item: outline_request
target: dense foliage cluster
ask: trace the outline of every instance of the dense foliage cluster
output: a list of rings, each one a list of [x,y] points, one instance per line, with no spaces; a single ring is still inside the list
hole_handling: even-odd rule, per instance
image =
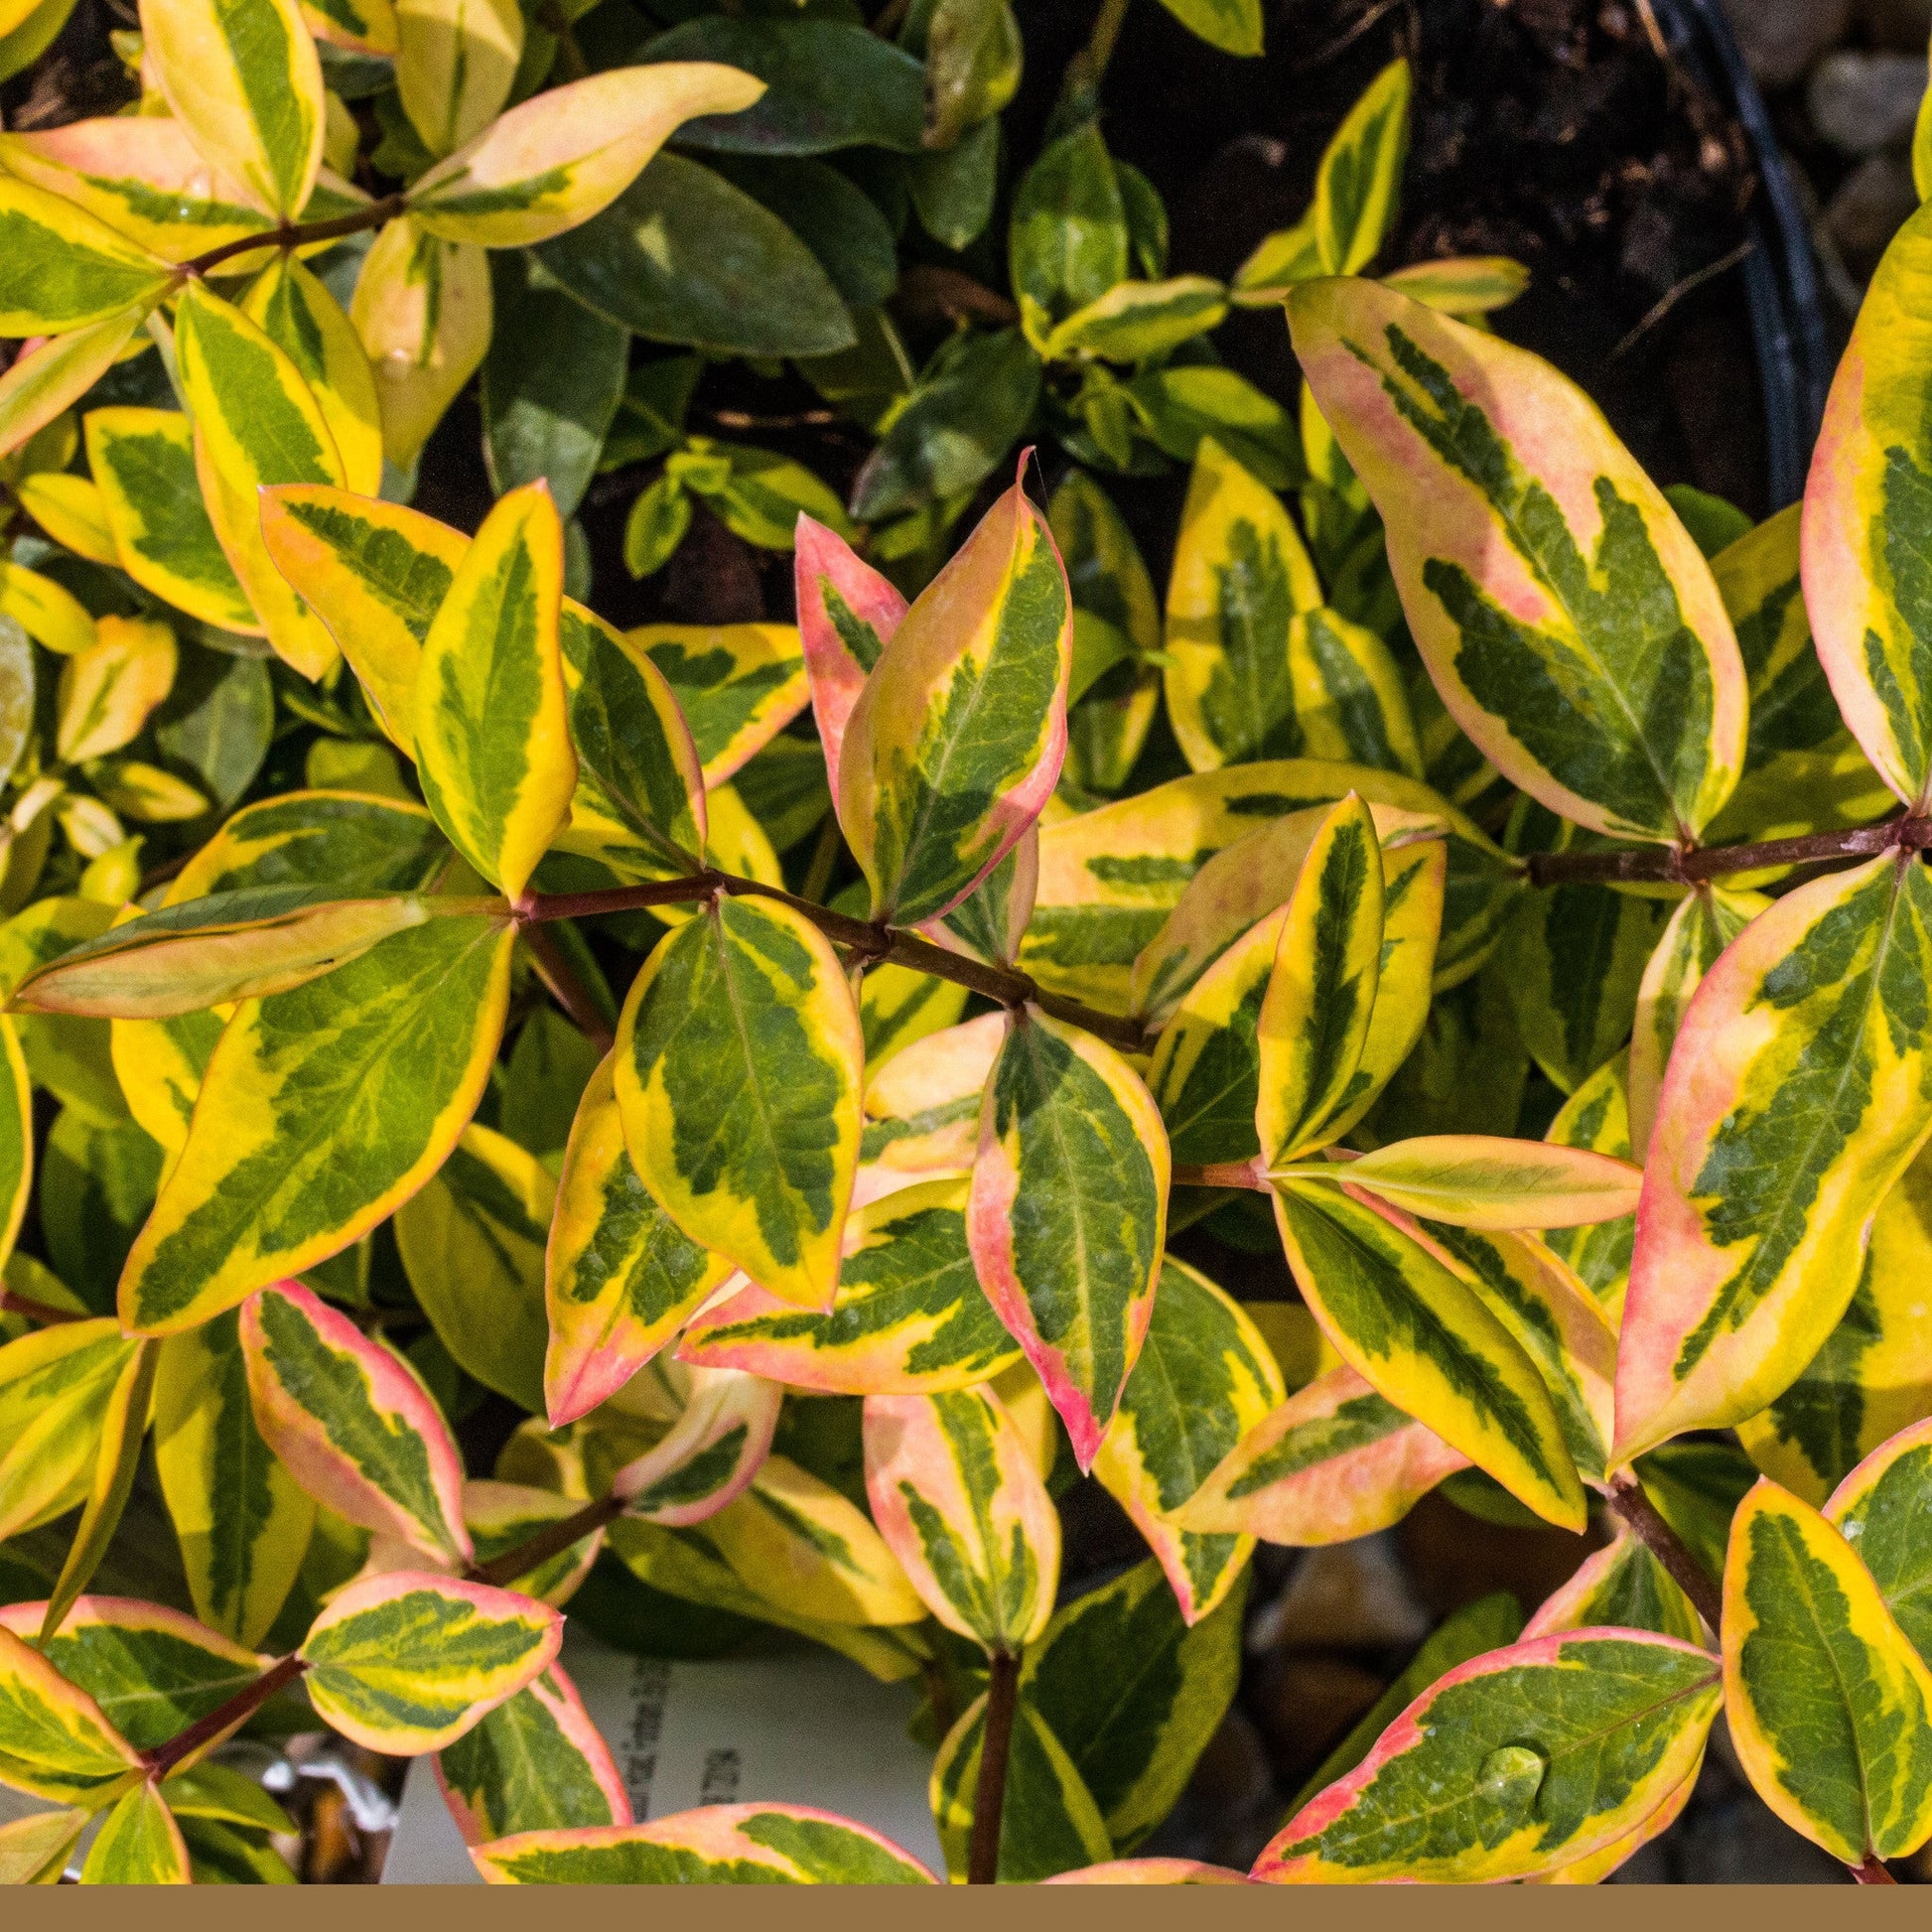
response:
[[[1251,1555],[1381,1530],[1432,1489],[1607,1539],[1525,1624],[1451,1618],[1333,1757],[1254,1867],[1268,1881],[1599,1879],[1678,1815],[1719,1712],[1764,1800],[1866,1879],[1932,1836],[1932,600],[1931,213],[1892,244],[1839,376],[1806,502],[1764,523],[1647,479],[1580,391],[1482,324],[1523,285],[1510,262],[1444,262],[1368,280],[1401,179],[1409,75],[1381,74],[1324,155],[1312,207],[1224,286],[1166,274],[1164,212],[1094,120],[1101,34],[1010,199],[1011,322],[979,314],[915,377],[881,303],[898,269],[886,205],[956,252],[989,228],[1020,43],[1004,0],[916,0],[881,35],[832,5],[795,18],[697,13],[614,64],[583,9],[416,0],[147,0],[140,112],[0,141],[0,332],[35,341],[0,380],[0,448],[16,535],[0,573],[1,935],[0,1195],[8,1244],[0,1352],[0,1781],[48,1806],[0,1830],[0,1879],[283,1880],[277,1805],[212,1752],[281,1700],[378,1752],[428,1755],[481,1871],[493,1881],[928,1881],[900,1847],[809,1803],[715,1806],[642,1823],[559,1657],[565,1607],[593,1577],[832,1647],[881,1680],[923,1679],[938,1836],[954,1876],[1214,1882],[1242,1874],[1131,1855],[1169,1811],[1233,1693]],[[701,500],[746,540],[795,554],[797,624],[611,626],[592,612],[577,508],[596,467],[661,457],[625,540],[639,575],[672,555]],[[694,357],[631,358],[631,339],[785,358],[878,440],[848,505],[790,459],[686,433]],[[406,506],[425,440],[479,364],[495,506],[471,536]],[[1062,1601],[1059,1493],[1090,1472],[1146,1537],[1146,1563]],[[1308,388],[1289,410],[1222,367],[1206,338],[1232,303],[1284,307]],[[1101,474],[1189,466],[1165,608]],[[1169,1248],[1197,1226],[1232,1253],[1278,1242],[1301,1301],[1248,1307]],[[180,1554],[180,1592],[114,1593],[121,1536],[151,1493]],[[1037,436],[1063,453],[1047,505],[982,483]],[[1259,45],[1251,5],[1173,5],[1230,53]],[[0,40],[0,68],[37,55],[70,0],[44,0]],[[516,1417],[478,1467],[458,1436],[489,1404]]]

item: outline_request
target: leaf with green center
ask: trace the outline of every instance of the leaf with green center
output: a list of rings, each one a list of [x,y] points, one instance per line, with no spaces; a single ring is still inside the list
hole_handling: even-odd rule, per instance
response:
[[[1536,1513],[1566,1528],[1582,1529],[1586,1503],[1558,1411],[1537,1369],[1495,1313],[1407,1216],[1350,1190],[1292,1180],[1275,1185],[1276,1218],[1290,1264],[1307,1303],[1339,1354],[1385,1398],[1466,1455]]]
[[[1390,566],[1421,653],[1454,720],[1501,772],[1566,818],[1612,836],[1671,840],[1698,833],[1725,803],[1743,764],[1747,705],[1743,662],[1709,567],[1670,507],[1581,391],[1536,356],[1365,280],[1305,281],[1289,294],[1291,334],[1315,402],[1388,524]]]
[[[64,761],[81,763],[123,749],[139,734],[152,712],[166,698],[174,682],[178,658],[173,632],[167,625],[104,618],[96,628],[96,636],[63,663],[57,694],[58,711],[56,756]]]
[[[84,422],[89,467],[101,493],[101,507],[123,569],[144,589],[191,616],[225,629],[256,633],[262,626],[216,536],[197,481],[193,424],[181,411],[116,406],[89,411]]]
[[[864,1054],[857,1014],[844,974],[828,942],[804,916],[776,902],[733,897],[680,927],[659,945],[633,983],[620,1022],[614,1080],[626,1149],[646,1189],[690,1239],[727,1258],[769,1292],[807,1307],[827,1307],[836,1287],[839,1244],[859,1152],[859,1076]]]
[[[982,1290],[1040,1376],[1083,1469],[1091,1466],[1146,1335],[1164,1242],[1170,1164],[1166,1132],[1152,1098],[1126,1060],[1098,1039],[1032,1008],[1008,1017],[1006,1039],[982,1100],[979,1145],[967,1213],[968,1241]]]
[[[112,1726],[138,1751],[152,1751],[255,1683],[269,1661],[178,1612],[153,1603],[117,1597],[81,1595],[73,1603],[55,1637],[40,1643],[46,1603],[16,1603],[0,1609],[0,1628],[37,1645],[43,1657],[66,1681],[87,1695]]]
[[[868,1396],[864,1412],[866,1483],[875,1521],[927,1608],[947,1628],[995,1653],[1017,1655],[1041,1634],[1051,1614],[1059,1572],[1060,1524],[1023,1436],[996,1396],[982,1387],[935,1394]]]
[[[11,176],[0,183],[0,239],[4,240],[5,275],[0,275],[0,330],[13,337],[62,336],[135,312],[132,325],[165,293],[169,277],[168,266],[71,202]]]
[[[1354,103],[1324,151],[1318,169],[1312,207],[1316,254],[1326,275],[1352,276],[1364,269],[1379,251],[1394,215],[1409,143],[1411,72],[1407,60],[1398,60],[1383,69]]]
[[[647,1453],[621,1468],[611,1482],[611,1492],[624,1499],[628,1515],[674,1528],[709,1520],[734,1501],[756,1478],[766,1457],[779,1417],[784,1390],[774,1382],[734,1368],[694,1368],[689,1371],[689,1388],[683,1411],[666,1435]]]
[[[1027,1657],[1022,1676],[1022,1708],[1035,1710],[1063,1748],[1095,1803],[1116,1849],[1129,1852],[1169,1815],[1231,1703],[1240,1669],[1240,1635],[1246,1598],[1245,1572],[1219,1607],[1189,1627],[1158,1562],[1148,1561],[1064,1605]]]
[[[1829,396],[1806,490],[1802,534],[1802,584],[1818,653],[1845,721],[1885,783],[1914,809],[1924,804],[1932,775],[1932,584],[1925,575],[1923,532],[1932,513],[1932,450],[1925,427],[1925,356],[1928,329],[1921,293],[1932,248],[1932,214],[1921,207],[1896,232],[1872,278]]]
[[[400,1356],[292,1281],[260,1291],[241,1310],[240,1332],[254,1412],[264,1440],[309,1494],[345,1519],[397,1539],[438,1563],[468,1562],[474,1551],[462,1517],[462,1459],[435,1401]]]
[[[1323,1145],[1329,1121],[1352,1104],[1377,993],[1383,938],[1385,880],[1378,838],[1369,807],[1352,792],[1329,812],[1311,842],[1287,906],[1257,1027],[1259,1088],[1255,1120],[1262,1158],[1272,1169]]]
[[[758,1596],[823,1623],[863,1626],[903,1624],[919,1621],[925,1607],[873,1523],[844,1494],[779,1454],[767,1457],[748,1488],[726,1510],[706,1520],[705,1534],[738,1576]]]
[[[1567,1583],[1546,1599],[1523,1629],[1529,1639],[1564,1631],[1605,1626],[1651,1630],[1696,1644],[1704,1641],[1702,1621],[1691,1602],[1648,1548],[1629,1529],[1621,1529],[1613,1541],[1587,1558]]]
[[[479,873],[516,899],[566,817],[577,779],[560,656],[563,531],[547,489],[540,482],[501,497],[462,560],[424,639],[414,716],[418,768],[427,801],[446,833]]]
[[[1321,587],[1301,538],[1280,499],[1209,436],[1196,453],[1167,594],[1164,673],[1168,713],[1185,758],[1195,771],[1301,754],[1305,741],[1296,714],[1289,637],[1292,621],[1321,604]]]
[[[1932,1833],[1932,1674],[1888,1608],[1879,1586],[1836,1527],[1813,1508],[1764,1479],[1744,1498],[1733,1519],[1725,1574],[1723,1635],[1725,1711],[1734,1746],[1755,1791],[1784,1822],[1848,1863],[1910,1854]]]
[[[1187,1624],[1193,1625],[1217,1607],[1240,1577],[1253,1550],[1253,1537],[1243,1533],[1200,1534],[1176,1521],[1223,1461],[1288,1397],[1280,1367],[1260,1331],[1227,1293],[1171,1255],[1164,1261],[1147,1337],[1094,1463],[1094,1473],[1127,1512],[1161,1563]]]
[[[804,708],[810,695],[799,630],[790,624],[741,623],[718,625],[648,624],[625,634],[660,673],[689,727],[707,787],[719,785],[740,769]]]
[[[0,1783],[60,1803],[75,1803],[96,1810],[136,1773],[140,1756],[106,1719],[92,1698],[69,1682],[31,1645],[11,1631],[0,1629]]]
[[[310,1545],[315,1505],[267,1443],[254,1417],[237,1312],[231,1311],[165,1341],[155,1389],[154,1441],[157,1470],[197,1612],[205,1622],[245,1646],[259,1645],[282,1610]]]
[[[94,1476],[105,1415],[113,1390],[137,1353],[137,1344],[122,1336],[118,1323],[107,1319],[67,1322],[29,1333],[0,1347],[0,1538],[11,1538],[62,1515],[85,1501]]]
[[[1685,1017],[1663,1085],[1645,1171],[1644,1213],[1635,1248],[1618,1364],[1616,1462],[1690,1429],[1720,1427],[1752,1415],[1794,1382],[1842,1316],[1856,1290],[1874,1212],[1932,1127],[1932,1076],[1926,1071],[1927,1016],[1932,1007],[1932,875],[1884,857],[1796,889],[1755,919],[1707,974]]]
[[[1800,1376],[1762,1411],[1738,1424],[1739,1438],[1757,1468],[1818,1507],[1859,1463],[1907,1427],[1932,1414],[1932,1300],[1924,1291],[1932,1272],[1932,1163],[1916,1159],[1878,1207],[1863,1270],[1850,1306]]]
[[[203,896],[143,914],[69,950],[27,975],[12,995],[15,1006],[34,1012],[161,1020],[199,1012],[217,1005],[291,990],[359,957],[383,939],[424,924],[439,902],[415,896],[332,901],[325,889],[303,886],[249,888]]]
[[[517,1834],[630,1825],[631,1813],[625,1787],[610,1748],[561,1666],[554,1665],[531,1684],[486,1714],[474,1728],[435,1756],[437,1783],[466,1844],[477,1847]]]
[[[1277,1544],[1306,1547],[1355,1539],[1389,1527],[1449,1474],[1468,1466],[1468,1458],[1376,1393],[1352,1368],[1340,1365],[1308,1384],[1249,1430],[1210,1473],[1177,1518],[1197,1536],[1253,1536]]]
[[[176,306],[175,343],[184,400],[194,421],[196,469],[207,512],[220,547],[277,654],[307,678],[321,677],[338,658],[334,640],[277,570],[262,538],[258,488],[274,483],[344,484],[345,470],[326,419],[294,361],[256,324],[196,281],[186,286]]]
[[[527,1832],[475,1850],[472,1855],[485,1881],[497,1884],[561,1883],[627,1884],[759,1883],[914,1884],[934,1882],[925,1868],[881,1834],[835,1814],[792,1805],[742,1804],[709,1806],[645,1824],[568,1831]]]
[[[1553,1145],[1579,1148],[1622,1161],[1630,1158],[1624,1055],[1604,1062],[1581,1084],[1561,1108],[1545,1137]],[[1619,1321],[1634,1237],[1634,1215],[1612,1221],[1548,1232],[1547,1245],[1588,1286],[1614,1321]]]
[[[468,1479],[463,1486],[463,1512],[479,1564],[486,1564],[521,1547],[532,1538],[578,1512],[582,1499],[548,1489],[486,1479]],[[567,1603],[583,1583],[603,1547],[603,1532],[599,1529],[540,1562],[505,1586],[560,1608]]]
[[[1065,575],[1044,517],[1015,483],[994,505],[966,543],[913,604],[878,662],[848,720],[840,763],[839,818],[872,887],[874,915],[909,925],[937,917],[965,897],[1020,838],[1053,791],[1064,756],[1066,691],[1071,659],[1071,608]]]
[[[1526,1640],[1472,1660],[1445,1674],[1393,1723],[1360,1765],[1302,1807],[1264,1852],[1252,1875],[1275,1883],[1366,1883],[1398,1876],[1424,1881],[1485,1882],[1532,1877],[1589,1855],[1622,1838],[1666,1801],[1695,1770],[1722,1699],[1718,1659],[1678,1639],[1632,1631],[1599,1630]]]
[[[479,1381],[532,1412],[543,1402],[540,1369],[546,1333],[543,1293],[545,1254],[557,1184],[536,1157],[492,1130],[471,1125],[427,1184],[395,1210],[397,1246],[416,1299],[454,1360]]]
[[[307,204],[322,161],[325,127],[323,75],[313,40],[293,0],[147,0],[140,13],[147,59],[167,105],[216,173],[236,185],[263,212],[287,221]]]
[[[832,1394],[910,1396],[962,1389],[987,1380],[1022,1360],[1020,1348],[997,1318],[975,1277],[965,1226],[970,1183],[961,1175],[906,1187],[854,1212],[848,1230],[837,1295],[830,1312],[801,1310],[749,1286],[692,1321],[679,1344],[678,1358],[693,1365],[742,1368],[791,1386]],[[976,1125],[979,1098],[973,1095],[968,1122]]]
[[[1115,1849],[1097,1805],[1064,1747],[1035,1709],[1024,1700],[1018,1708],[1011,1739],[997,1872],[999,1883],[1031,1883],[1107,1859]],[[988,1701],[983,1693],[957,1721],[938,1749],[928,1793],[947,1868],[961,1876],[967,1869]]]
[[[1116,1014],[1130,1010],[1133,965],[1173,910],[1193,877],[1209,860],[1267,822],[1313,805],[1331,806],[1353,791],[1366,802],[1444,818],[1449,828],[1441,937],[1434,968],[1438,986],[1450,987],[1473,973],[1494,946],[1502,915],[1521,888],[1496,847],[1473,823],[1427,787],[1394,773],[1311,760],[1272,760],[1182,776],[1139,795],[1042,825],[1035,909],[1018,962],[1044,988]]]
[[[550,1333],[544,1363],[545,1404],[553,1428],[578,1420],[621,1388],[725,1282],[732,1264],[688,1238],[648,1193],[626,1152],[613,1080],[613,1060],[607,1055],[584,1092],[566,1149],[546,1250],[545,1289]]]
[[[513,929],[499,919],[450,916],[395,934],[346,966],[297,989],[242,1003],[227,1025],[208,1066],[188,1138],[120,1279],[121,1308],[130,1327],[155,1334],[191,1327],[285,1275],[314,1266],[359,1239],[419,1188],[442,1164],[480,1101],[502,1032]]]
[[[298,1653],[309,1667],[304,1682],[319,1716],[352,1741],[388,1754],[410,1756],[445,1748],[469,1731],[485,1714],[537,1679],[554,1663],[561,1640],[562,1618],[557,1612],[510,1591],[427,1574],[398,1572],[361,1579],[339,1591],[315,1620]]]
[[[1638,989],[1626,1077],[1632,1156],[1640,1165],[1646,1155],[1670,1052],[1693,996],[1718,957],[1771,901],[1760,895],[1705,885],[1692,893],[1678,905],[1656,946]]]
[[[83,1863],[79,1879],[81,1884],[144,1885],[192,1883],[188,1849],[172,1813],[152,1782],[142,1781],[124,1795],[106,1815]]]
[[[429,888],[453,857],[429,813],[413,802],[349,792],[320,790],[287,793],[242,807],[193,859],[171,885],[165,902],[172,906],[206,895],[278,887],[325,888],[332,897],[413,893]]]
[[[1928,1500],[1932,1495],[1932,1427],[1922,1422],[1900,1432],[1871,1452],[1838,1486],[1825,1505],[1824,1514],[1850,1544],[1876,1585],[1890,1612],[1922,1658],[1932,1665],[1932,1541],[1924,1533]]]
[[[1359,762],[1421,779],[1424,775],[1423,757],[1401,672],[1388,647],[1375,632],[1323,606],[1297,614],[1290,621],[1287,650],[1291,699],[1304,753],[1312,758]]]
[[[851,713],[867,680],[906,613],[907,602],[891,582],[857,556],[840,535],[801,511],[798,519],[794,552],[794,579],[801,639],[813,707],[833,798],[838,796],[839,758]]]

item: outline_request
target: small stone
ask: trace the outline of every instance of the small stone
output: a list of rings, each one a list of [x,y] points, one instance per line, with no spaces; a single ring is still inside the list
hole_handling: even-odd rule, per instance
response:
[[[1806,97],[1811,120],[1820,137],[1847,154],[1865,156],[1908,142],[1927,81],[1927,60],[1923,54],[1839,50],[1822,59],[1810,77]]]
[[[1862,279],[1868,276],[1895,232],[1919,205],[1908,159],[1892,153],[1869,156],[1842,183],[1826,207],[1825,223],[1852,273]]]
[[[1732,33],[1754,79],[1767,88],[1783,87],[1797,80],[1816,58],[1843,38],[1850,20],[1851,0],[1723,0]]]
[[[1387,1533],[1307,1551],[1280,1596],[1255,1616],[1247,1636],[1250,1654],[1319,1648],[1362,1650],[1408,1649],[1419,1643],[1431,1627],[1431,1618],[1413,1593]]]

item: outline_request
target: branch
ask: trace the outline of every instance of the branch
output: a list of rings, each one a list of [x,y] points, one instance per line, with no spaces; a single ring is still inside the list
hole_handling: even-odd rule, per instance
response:
[[[540,925],[524,925],[520,935],[529,951],[537,974],[566,1016],[602,1054],[608,1054],[615,1046],[615,1034],[588,988],[584,985],[554,937]]]
[[[937,944],[908,929],[852,917],[762,883],[708,868],[681,878],[601,892],[561,895],[525,895],[514,909],[525,933],[546,921],[734,896],[765,897],[786,904],[812,922],[825,936],[871,964],[895,963],[963,986],[1010,1009],[1032,1003],[1050,1016],[1076,1026],[1130,1052],[1147,1050],[1148,1031],[1138,1020],[1107,1014],[1040,989],[1030,975],[1013,968],[991,965]]]
[[[93,1318],[87,1314],[53,1307],[21,1295],[0,1285],[0,1313],[15,1312],[35,1321],[48,1325],[67,1323]]]
[[[244,236],[211,249],[181,265],[183,274],[201,277],[232,258],[270,247],[293,249],[319,241],[339,238],[376,226],[407,209],[407,197],[397,193],[338,217],[302,224],[287,224]]]
[[[1655,1556],[1690,1600],[1715,1636],[1721,1630],[1722,1598],[1719,1587],[1712,1580],[1701,1563],[1658,1511],[1633,1475],[1621,1472],[1610,1479],[1608,1494],[1612,1508]]]
[[[625,1499],[609,1493],[567,1517],[561,1518],[501,1555],[467,1571],[465,1580],[502,1588],[621,1516],[626,1507]]]
[[[976,1787],[969,1854],[968,1884],[991,1884],[997,1881],[1010,1749],[1018,1703],[1020,1660],[1018,1656],[996,1651],[989,1657],[990,1677],[980,1765]]]
[[[1932,819],[1906,814],[1876,824],[1741,845],[1709,848],[1652,846],[1613,851],[1533,853],[1524,862],[1529,882],[1537,888],[1571,883],[1667,883],[1687,886],[1725,876],[1823,861],[1866,859],[1889,851],[1918,852],[1932,845]]]

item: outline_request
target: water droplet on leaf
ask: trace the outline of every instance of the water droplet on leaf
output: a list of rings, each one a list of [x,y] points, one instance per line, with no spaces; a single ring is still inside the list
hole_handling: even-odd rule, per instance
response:
[[[1547,1760],[1540,1751],[1526,1745],[1505,1745],[1489,1753],[1477,1770],[1476,1787],[1481,1796],[1512,1811],[1526,1812],[1534,1801],[1547,1769]]]

